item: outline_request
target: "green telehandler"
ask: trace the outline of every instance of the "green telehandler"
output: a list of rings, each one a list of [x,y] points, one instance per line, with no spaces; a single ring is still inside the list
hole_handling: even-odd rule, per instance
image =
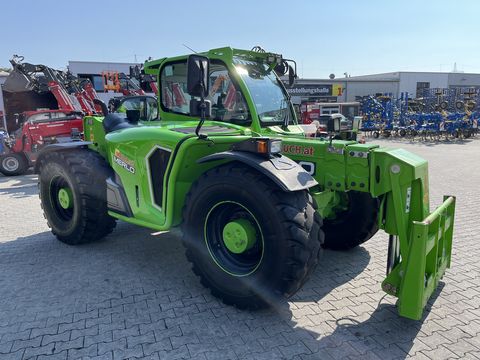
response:
[[[99,240],[111,232],[117,219],[161,231],[181,226],[187,257],[203,285],[227,304],[253,309],[268,306],[280,296],[290,296],[300,289],[318,264],[322,247],[339,250],[350,249],[366,241],[380,229],[389,234],[387,275],[382,284],[383,290],[398,298],[399,315],[420,320],[425,305],[450,263],[452,244],[455,197],[445,197],[443,204],[430,214],[429,208],[427,162],[420,157],[400,149],[388,149],[347,139],[334,139],[340,125],[332,120],[327,126],[330,137],[309,139],[297,123],[294,110],[283,84],[277,74],[288,74],[291,82],[296,73],[282,55],[257,50],[245,51],[226,47],[199,54],[160,59],[145,63],[145,72],[158,78],[158,109],[146,106],[142,111],[128,110],[124,113],[109,113],[104,106],[104,116],[88,116],[84,118],[84,140],[50,145],[42,151],[36,163],[42,208],[53,233],[60,241],[73,245]]]

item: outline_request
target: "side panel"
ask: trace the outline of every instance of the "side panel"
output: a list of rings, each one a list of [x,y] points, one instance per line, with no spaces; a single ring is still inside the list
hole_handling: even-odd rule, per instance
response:
[[[83,123],[84,139],[92,143],[93,144],[89,147],[93,150],[101,154],[105,158],[109,161],[107,156],[107,152],[105,138],[105,132],[103,128],[103,117],[93,116],[88,116],[84,118]]]
[[[158,149],[162,149],[167,152],[173,151],[176,143],[182,138],[181,134],[174,133],[166,129],[147,127],[141,127],[127,129],[110,133],[106,135],[106,145],[109,161],[113,169],[121,180],[129,203],[132,211],[133,218],[139,221],[152,224],[151,227],[165,224],[165,214],[163,210],[163,204],[157,204],[155,200],[155,195],[153,191],[155,185],[165,180],[157,178],[162,175],[156,167],[153,172],[156,177],[152,182],[152,173],[150,170],[150,163],[154,166],[159,165],[150,161],[150,157]]]
[[[282,138],[283,146],[283,153],[303,166],[318,182],[321,190],[347,191],[352,190],[366,192],[370,192],[370,152],[379,146],[375,145],[365,145],[350,141],[342,141],[336,140],[331,143],[325,140],[307,139]]]
[[[202,157],[229,149],[232,143],[246,139],[246,136],[216,136],[206,140],[199,139],[195,136],[189,135],[176,131],[171,131],[168,127],[154,126],[127,129],[110,133],[106,135],[108,157],[113,169],[121,180],[133,214],[131,218],[113,215],[122,219],[158,230],[165,230],[180,223],[184,199],[192,184],[201,174],[214,166],[218,166],[221,162],[216,161],[204,164],[198,164],[197,160]]]

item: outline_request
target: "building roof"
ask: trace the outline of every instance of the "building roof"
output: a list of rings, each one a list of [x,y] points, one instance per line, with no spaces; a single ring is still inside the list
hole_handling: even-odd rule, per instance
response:
[[[101,61],[93,61],[73,60],[68,60],[69,64],[101,64],[101,65],[105,64],[114,65],[112,66],[119,65],[129,65],[127,66],[134,65],[139,65],[142,63],[128,62],[121,62]]]
[[[346,78],[339,78],[341,79],[351,81],[362,80],[366,81],[370,80],[379,81],[398,81],[400,77],[400,72],[390,72],[392,73],[387,73],[371,74],[367,75],[353,76]]]
[[[299,84],[303,84],[305,85],[312,84],[316,84],[320,83],[325,84],[335,84],[349,82],[366,82],[370,81],[381,82],[386,82],[399,81],[399,78],[385,77],[379,78],[369,75],[364,76],[359,76],[344,78],[346,77],[331,79],[325,79],[303,78],[299,78],[295,81]]]
[[[429,75],[433,74],[440,75],[457,75],[476,76],[480,75],[480,74],[476,73],[452,72],[446,72],[424,71],[399,71],[395,72],[381,73],[365,75],[353,76],[346,78],[339,78],[339,80],[346,80],[350,81],[361,80],[388,81],[399,81],[401,74],[406,74]]]

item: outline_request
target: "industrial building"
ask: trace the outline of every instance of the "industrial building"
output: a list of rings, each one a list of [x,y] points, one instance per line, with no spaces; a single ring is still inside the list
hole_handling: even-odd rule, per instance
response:
[[[400,97],[401,93],[408,93],[410,97],[422,97],[423,89],[428,88],[463,88],[467,87],[480,88],[480,74],[456,72],[392,72],[390,73],[385,73],[333,79],[298,79],[293,87],[288,90],[292,97],[292,101],[297,104],[308,101],[327,102],[349,102],[354,101],[359,97],[380,93],[390,93],[395,97]]]

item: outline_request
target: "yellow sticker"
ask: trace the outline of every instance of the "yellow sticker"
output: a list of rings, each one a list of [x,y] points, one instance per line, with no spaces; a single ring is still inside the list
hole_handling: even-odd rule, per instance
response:
[[[333,84],[332,87],[332,96],[342,96],[343,92],[343,88],[341,84]]]

